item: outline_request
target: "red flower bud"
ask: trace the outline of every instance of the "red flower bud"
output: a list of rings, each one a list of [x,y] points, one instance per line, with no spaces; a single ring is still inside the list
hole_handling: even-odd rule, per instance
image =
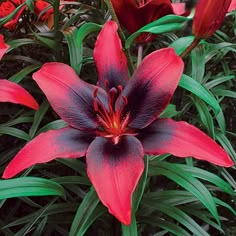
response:
[[[207,38],[213,35],[215,32],[221,25],[223,21],[231,2],[231,0],[220,0],[216,2],[215,0],[199,0],[199,1],[196,7],[195,14],[193,20],[193,26],[192,31],[196,38],[201,38],[199,39]]]
[[[35,13],[38,15],[48,7],[51,5],[45,1],[41,0],[37,0],[35,3]],[[48,9],[45,13],[40,16],[40,20],[43,21],[47,20],[50,15],[53,14],[53,8],[49,8],[51,9]]]
[[[134,0],[112,0],[113,7],[122,26],[127,29],[127,31],[131,34],[135,32],[145,25],[154,21],[164,16],[169,14],[173,14],[173,9],[170,0],[149,0],[145,1],[141,0],[136,1]],[[142,33],[137,37],[136,41],[140,43],[146,43],[151,41],[155,36],[148,33]]]

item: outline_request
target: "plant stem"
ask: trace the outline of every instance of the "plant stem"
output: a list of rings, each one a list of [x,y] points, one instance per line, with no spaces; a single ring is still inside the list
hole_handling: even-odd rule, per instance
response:
[[[143,45],[142,44],[138,44],[138,50],[137,63],[137,67],[141,64],[142,60],[143,52]]]
[[[60,12],[59,10],[60,4],[60,0],[55,0],[53,4],[53,8],[54,14],[53,13],[54,20],[53,18],[54,22],[54,34],[56,45],[58,45],[58,49],[59,47],[60,38],[59,34],[58,29],[59,31],[59,16]],[[59,60],[60,62],[60,53],[59,49],[55,51],[55,55],[58,61]]]
[[[117,17],[111,1],[112,0],[105,0],[106,3],[109,11],[111,15],[113,20],[117,23],[118,27],[118,33],[122,42],[122,45],[125,45],[126,39],[124,34],[121,28],[119,21]],[[132,58],[130,52],[130,50],[128,49],[124,49],[124,51],[128,60],[128,64],[129,68],[131,74],[133,74],[134,70],[134,66],[132,62]]]
[[[59,12],[60,2],[59,0],[55,0],[53,4],[54,18],[54,31],[57,32],[59,28]]]
[[[180,54],[180,57],[183,58],[195,48],[199,43],[201,39],[197,38],[195,38],[191,44],[186,48],[184,52]]]

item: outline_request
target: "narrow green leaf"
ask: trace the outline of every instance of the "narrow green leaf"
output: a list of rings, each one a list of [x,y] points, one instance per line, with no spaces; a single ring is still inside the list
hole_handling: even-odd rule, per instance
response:
[[[180,112],[179,113],[176,109],[176,105],[172,104],[169,104],[165,110],[161,113],[160,118],[171,118],[179,114]]]
[[[9,135],[14,137],[28,141],[30,140],[30,136],[25,132],[19,129],[12,127],[6,127],[0,126],[0,135],[3,134]]]
[[[93,187],[91,187],[90,191],[87,193],[79,207],[72,223],[71,228],[69,234],[69,236],[83,236],[86,232],[87,228],[86,223],[88,223],[88,220],[91,215],[100,201]]]
[[[165,214],[174,219],[184,226],[195,235],[198,236],[211,236],[199,225],[187,214],[181,210],[173,206],[170,206],[165,204],[161,204],[156,208],[159,212],[160,211]],[[151,206],[151,202],[149,206],[150,208]]]
[[[180,16],[172,15],[168,15],[159,19],[148,24],[137,31],[128,37],[127,41],[126,39],[125,47],[128,48],[132,45],[131,44],[136,37],[142,33],[147,32],[155,34],[160,34],[174,31],[182,29],[185,25],[188,20],[189,22],[189,18],[187,18]]]
[[[54,130],[66,127],[67,126],[69,125],[64,121],[61,118],[60,120],[56,120],[49,123],[44,126],[37,131],[36,135],[41,134],[39,133],[45,132],[50,130]]]
[[[17,39],[10,41],[7,42],[7,43],[10,47],[7,52],[9,52],[14,49],[25,45],[32,44],[39,44],[39,42],[35,40],[28,38],[19,38],[21,39]]]
[[[199,116],[202,123],[208,131],[208,132],[213,139],[215,139],[215,129],[212,115],[210,113],[207,105],[201,100],[197,98],[193,99],[195,98],[192,99],[198,111]]]
[[[48,220],[48,217],[44,217],[38,225],[36,229],[35,229],[33,234],[32,235],[32,236],[36,236],[43,235],[43,232]]]
[[[231,144],[231,143],[225,135],[218,131],[216,131],[216,140],[219,141],[219,142],[230,156],[235,163],[236,163],[236,153],[234,149]]]
[[[58,198],[54,198],[54,199],[50,201],[47,205],[43,207],[39,210],[37,211],[38,215],[37,213],[34,217],[32,217],[28,223],[15,234],[15,236],[24,236],[31,232],[32,231],[34,226],[36,223],[42,216],[54,203],[57,199]]]
[[[36,37],[36,39],[49,48],[56,51],[59,50],[57,42],[55,40],[47,38],[44,36],[42,36],[34,32],[31,33]]]
[[[179,86],[189,91],[194,94],[201,99],[211,106],[214,110],[215,114],[218,114],[221,109],[219,104],[212,94],[201,84],[187,75],[183,74],[179,83]]]
[[[21,82],[25,77],[26,76],[36,70],[40,68],[42,66],[40,65],[30,65],[26,67],[21,70],[20,71],[9,78],[10,81],[17,83]]]
[[[166,233],[162,234],[156,233],[154,236],[164,235],[168,232],[170,232],[178,236],[192,236],[188,232],[179,225],[178,225],[175,223],[170,222],[164,219],[158,218],[160,219],[154,219],[150,217],[146,217],[143,219],[144,223],[150,224],[151,222],[151,225],[153,220],[155,223],[154,227],[155,226],[157,226],[161,228],[166,229]]]
[[[13,179],[5,180],[0,180],[0,199],[13,198],[13,197],[34,196],[43,196],[54,195],[63,196],[64,194],[64,190],[62,186],[50,180],[42,179],[44,178],[30,177],[22,177]]]
[[[133,212],[132,217],[132,221],[130,225],[128,226],[127,226],[123,224],[121,224],[122,228],[121,226],[122,230],[122,236],[138,236],[138,232],[136,220],[135,214]]]
[[[184,165],[176,164],[175,165],[180,167],[183,171],[188,172],[193,176],[195,177],[209,182],[220,188],[220,189],[226,193],[231,194],[229,195],[234,195],[234,192],[230,185],[221,178],[218,176],[208,171],[204,170],[200,168]]]
[[[90,34],[97,31],[101,30],[102,26],[91,22],[88,22],[83,25],[78,29],[75,27],[70,27],[65,30],[61,31],[66,39],[68,44],[70,59],[70,65],[74,68],[78,75],[79,73],[80,75],[81,65],[82,67],[83,53],[83,40]]]
[[[202,82],[205,72],[205,62],[206,52],[205,47],[206,43],[201,43],[191,51],[192,70],[192,77],[195,81]]]
[[[173,47],[177,55],[179,55],[185,51],[185,48],[186,50],[188,46],[193,42],[194,38],[194,36],[185,36],[187,37],[182,37],[173,42],[169,45],[169,47]]]
[[[147,178],[148,172],[148,159],[149,158],[145,157],[145,169],[142,175],[134,192],[132,198],[132,211],[133,211],[135,215],[135,213],[137,210],[139,206],[141,200],[144,193],[144,192],[146,185]]]
[[[86,185],[90,186],[91,184],[91,183],[88,178],[89,177],[79,176],[63,176],[65,177],[60,177],[52,178],[51,180],[58,183],[58,184],[62,185],[71,184],[82,185]]]
[[[230,211],[236,216],[236,210],[232,208],[229,204],[217,198],[214,198],[216,203],[217,204],[224,207]]]
[[[42,105],[41,105],[39,110],[36,111],[34,116],[34,120],[29,132],[29,137],[30,135],[31,139],[34,137],[37,130],[41,122],[44,117],[45,114],[48,110],[50,106],[47,100],[45,100]]]
[[[149,164],[151,164],[150,168],[149,175],[163,175],[175,182],[190,192],[199,199],[206,208],[207,208],[217,221],[219,225],[220,223],[219,218],[215,202],[211,194],[207,188],[198,180],[194,177],[193,177],[191,173],[185,171],[182,167],[182,165],[178,165],[171,163],[160,161],[156,161],[156,160]]]
[[[221,85],[219,84],[226,82],[235,78],[235,76],[234,75],[230,75],[228,76],[220,76],[219,78],[215,78],[210,81],[206,83],[205,84],[204,86],[209,90],[217,86],[217,85]]]
[[[186,206],[187,207],[183,206],[182,205],[181,210],[184,210],[184,212],[190,215],[192,215],[200,219],[207,224],[208,224],[216,229],[220,232],[224,234],[224,232],[222,228],[208,217],[211,216],[209,213],[201,210],[198,210],[192,207]]]

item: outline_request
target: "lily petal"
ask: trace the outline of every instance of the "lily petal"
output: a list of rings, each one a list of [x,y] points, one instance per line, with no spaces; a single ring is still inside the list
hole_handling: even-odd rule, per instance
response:
[[[233,162],[229,157],[227,153],[212,139],[200,130],[194,126],[182,121],[181,122],[177,122],[170,119],[159,119],[153,123],[148,127],[142,130],[137,138],[142,142],[144,149],[145,153],[154,155],[168,153],[172,154],[179,157],[186,157],[191,156],[197,159],[201,160],[205,160],[212,163],[220,166],[229,167],[235,164]]]
[[[98,137],[90,144],[86,157],[88,175],[94,186],[102,203],[109,208],[109,212],[124,224],[129,225],[131,222],[131,200],[132,194],[144,169],[143,156],[143,149],[141,143],[134,136],[123,136],[119,143],[115,145],[108,139],[102,137]]]
[[[123,91],[121,95],[127,98],[128,103],[123,110],[123,114],[129,114],[130,120],[129,127],[134,128],[144,128],[156,119],[166,107],[169,103],[177,86],[181,76],[183,69],[184,65],[182,59],[176,55],[173,48],[165,48],[152,53],[147,56],[140,65]],[[123,100],[118,98],[116,106],[118,110],[120,106],[119,102]]]
[[[213,35],[218,28],[220,27],[224,20],[226,14],[230,6],[232,0],[218,0],[216,5],[215,1],[209,0],[199,0],[197,5],[196,6],[193,22],[192,31],[195,37],[201,39],[207,38]]]
[[[122,47],[120,39],[117,33],[118,25],[113,21],[108,21],[104,26],[97,39],[94,50],[94,58],[98,73],[98,85],[108,91],[113,87],[117,87],[119,85],[125,86],[129,78],[128,75],[127,59],[123,51],[122,52]]]
[[[77,158],[85,155],[88,147],[91,142],[94,138],[92,132],[86,131],[87,132],[77,130],[69,127],[60,129],[48,131],[39,135],[27,144],[11,161],[6,168],[3,174],[2,178],[10,178],[16,175],[23,170],[26,169],[35,164],[48,162],[57,158]]]
[[[98,87],[87,83],[81,80],[70,66],[62,63],[53,62],[44,64],[40,70],[33,74],[33,78],[46,95],[50,103],[53,108],[62,119],[66,121],[69,125],[75,128],[82,129],[95,129],[98,125],[96,117],[96,113],[94,111],[94,93],[97,89],[97,96],[101,101],[105,100],[106,95],[105,91]]]
[[[0,36],[0,60],[1,60],[3,56],[6,52],[10,46],[4,42],[4,37],[1,33]]]
[[[24,88],[17,84],[12,82],[5,79],[0,79],[0,102],[9,102],[13,103],[20,104],[27,106],[33,109],[38,110],[39,106],[35,99],[27,92]]]

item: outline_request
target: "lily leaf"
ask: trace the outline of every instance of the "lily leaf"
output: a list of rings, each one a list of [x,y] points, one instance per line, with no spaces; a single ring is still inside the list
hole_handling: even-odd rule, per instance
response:
[[[6,180],[0,180],[0,200],[4,199],[16,197],[37,196],[43,196],[54,195],[63,196],[64,194],[64,190],[62,186],[55,182],[46,179],[34,177],[21,177],[19,178],[12,179]]]
[[[194,94],[198,97],[204,101],[213,108],[216,115],[220,112],[221,109],[219,104],[212,94],[201,84],[189,76],[184,74],[183,74],[179,83],[179,86],[189,91]]]
[[[125,44],[125,48],[129,48],[131,45],[131,44],[136,37],[142,33],[146,32],[156,34],[160,34],[164,33],[171,32],[182,29],[185,26],[186,22],[190,20],[190,19],[185,17],[173,15],[168,15],[159,19],[148,24],[137,31],[128,37]]]
[[[94,23],[88,22],[90,23],[86,23],[83,25],[78,29],[75,27],[70,27],[65,30],[62,31],[63,34],[67,41],[69,50],[70,60],[70,64],[79,75],[82,66],[83,54],[83,42],[84,38],[88,36],[90,33],[95,32],[101,30],[102,26]]]

